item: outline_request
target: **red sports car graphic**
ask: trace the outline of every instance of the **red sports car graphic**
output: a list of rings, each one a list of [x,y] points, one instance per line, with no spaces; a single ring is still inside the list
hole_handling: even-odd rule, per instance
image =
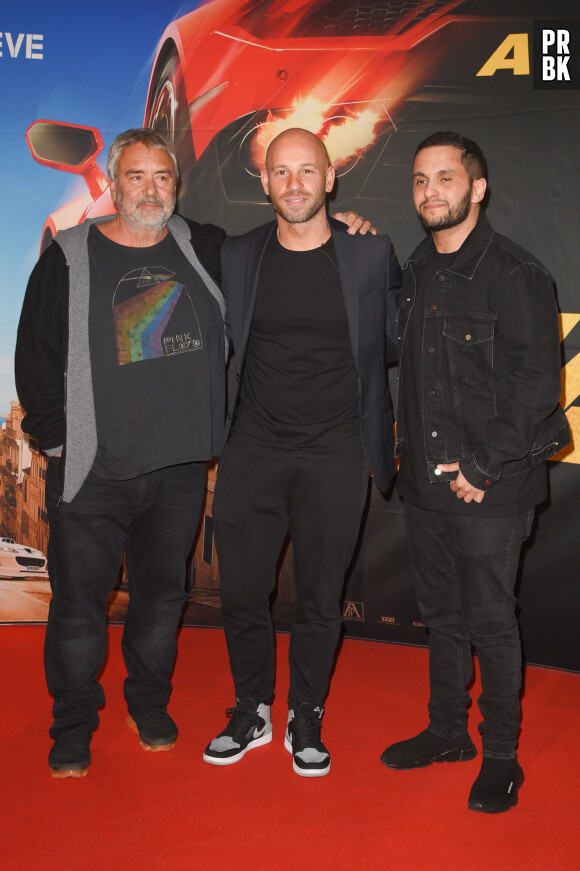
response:
[[[498,24],[506,21],[506,4],[497,0],[364,0],[214,0],[170,23],[163,34],[154,59],[145,108],[144,125],[161,131],[175,145],[183,172],[178,205],[183,213],[221,222],[230,230],[247,229],[249,205],[262,206],[267,202],[257,180],[269,139],[285,127],[300,126],[313,130],[324,140],[339,174],[338,197],[343,205],[362,197],[386,197],[393,187],[388,177],[389,168],[399,163],[393,143],[405,120],[417,115],[417,106],[469,106],[475,88],[481,96],[490,83],[475,81],[474,51],[484,60],[498,43]],[[93,128],[43,120],[33,123],[26,133],[32,155],[41,163],[84,176],[90,193],[50,215],[43,230],[43,248],[59,228],[113,210],[104,176],[94,160],[102,148],[101,135]],[[264,216],[260,208],[256,223]]]

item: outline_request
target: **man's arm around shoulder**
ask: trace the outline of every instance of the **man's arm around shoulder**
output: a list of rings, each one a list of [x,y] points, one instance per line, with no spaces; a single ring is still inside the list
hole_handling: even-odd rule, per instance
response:
[[[191,242],[200,262],[214,281],[221,287],[220,251],[226,237],[225,230],[213,224],[202,224],[189,219],[185,219],[191,234]]]

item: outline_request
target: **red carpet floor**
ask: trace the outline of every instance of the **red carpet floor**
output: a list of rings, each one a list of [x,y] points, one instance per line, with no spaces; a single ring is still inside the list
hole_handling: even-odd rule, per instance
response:
[[[225,725],[224,709],[233,702],[223,635],[220,630],[186,629],[181,632],[171,711],[181,730],[175,751],[153,754],[144,752],[127,726],[122,694],[123,667],[120,652],[120,627],[111,627],[110,656],[102,679],[108,700],[93,740],[93,761],[86,779],[57,781],[49,776],[47,764],[50,699],[44,687],[41,659],[44,628],[40,626],[0,626],[0,654],[3,668],[1,765],[0,852],[3,871],[158,869],[173,871],[232,869],[243,871],[278,869],[433,871],[485,871],[580,869],[580,765],[577,758],[580,733],[580,675],[537,668],[527,668],[520,758],[526,777],[517,808],[498,816],[476,814],[465,807],[469,789],[479,769],[479,758],[470,762],[434,765],[419,771],[393,772],[380,765],[379,756],[386,745],[424,728],[427,690],[427,652],[421,649],[349,640],[343,645],[326,710],[323,736],[333,755],[332,770],[326,778],[308,779],[295,776],[283,744],[287,682],[287,637],[279,635],[278,696],[273,708],[274,740],[269,746],[251,751],[239,764],[227,768],[207,765],[200,758],[205,744]],[[479,748],[477,706],[473,706],[470,733]]]

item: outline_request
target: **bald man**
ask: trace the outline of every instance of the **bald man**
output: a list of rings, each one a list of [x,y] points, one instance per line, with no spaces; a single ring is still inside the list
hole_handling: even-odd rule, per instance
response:
[[[222,249],[222,277],[227,306],[227,327],[234,353],[234,378],[227,418],[227,445],[220,466],[213,507],[220,572],[223,620],[235,690],[235,706],[227,710],[229,724],[204,751],[205,762],[227,766],[240,760],[248,750],[271,742],[270,706],[274,698],[275,646],[270,604],[281,547],[288,533],[292,541],[297,601],[290,642],[290,680],[285,748],[293,755],[293,771],[304,777],[324,776],[330,771],[330,753],[321,740],[321,719],[342,622],[340,602],[345,573],[353,553],[368,489],[369,465],[379,488],[387,489],[393,473],[392,415],[385,368],[396,344],[396,315],[401,273],[388,236],[350,236],[326,213],[326,195],[332,190],[336,176],[322,141],[303,129],[291,129],[274,138],[268,150],[261,181],[277,219],[246,234],[228,239]]]

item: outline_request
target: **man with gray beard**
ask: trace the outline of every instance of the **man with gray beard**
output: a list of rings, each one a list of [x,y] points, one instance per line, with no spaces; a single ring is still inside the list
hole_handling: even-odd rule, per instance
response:
[[[219,282],[219,251],[226,234],[218,228],[173,217],[179,168],[173,150],[158,133],[138,128],[119,135],[110,148],[107,167],[117,214],[90,220],[57,234],[31,274],[22,312],[16,351],[16,379],[19,396],[26,413],[23,425],[49,457],[45,489],[50,533],[48,553],[52,594],[45,643],[45,668],[48,687],[54,698],[49,765],[54,778],[82,778],[88,771],[92,733],[97,727],[105,696],[98,679],[107,651],[106,605],[125,553],[130,597],[121,646],[128,674],[123,687],[131,725],[145,750],[164,751],[173,748],[179,731],[167,711],[176,646],[176,632],[186,594],[186,562],[192,547],[205,490],[207,460],[221,452],[225,395],[224,305]]]

